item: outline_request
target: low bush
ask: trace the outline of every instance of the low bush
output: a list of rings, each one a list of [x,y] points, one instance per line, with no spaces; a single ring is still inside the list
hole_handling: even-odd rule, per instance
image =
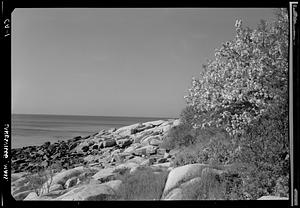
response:
[[[230,157],[232,154],[232,145],[230,141],[229,135],[225,132],[221,130],[215,129],[199,129],[194,131],[195,137],[194,144],[182,148],[182,149],[176,156],[172,164],[177,167],[178,166],[195,163],[216,164],[226,164],[230,162]]]
[[[192,130],[191,126],[184,124],[180,124],[177,126],[175,126],[170,129],[167,134],[160,146],[162,148],[170,150],[176,148],[176,147],[187,146],[192,145],[190,144],[194,143],[195,139],[191,134],[192,134]]]
[[[146,168],[144,169],[138,170],[131,174],[127,172],[123,175],[119,175],[118,179],[122,180],[122,184],[119,190],[117,191],[115,199],[124,200],[159,200],[161,197],[168,174],[168,171],[155,172],[150,168]]]

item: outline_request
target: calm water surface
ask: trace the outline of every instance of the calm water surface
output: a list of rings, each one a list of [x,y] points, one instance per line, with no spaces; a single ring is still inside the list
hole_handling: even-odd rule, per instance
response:
[[[51,115],[50,115],[14,114],[12,116],[12,148],[15,148],[32,145],[40,145],[47,141],[54,142],[60,140],[67,140],[72,138],[76,136],[85,136],[96,133],[103,129],[117,128],[137,123],[142,122],[152,121],[167,118],[156,118],[134,117],[114,117],[92,116]]]

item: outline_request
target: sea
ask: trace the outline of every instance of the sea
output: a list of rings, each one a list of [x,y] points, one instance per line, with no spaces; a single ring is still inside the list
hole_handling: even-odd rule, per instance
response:
[[[58,141],[67,140],[77,136],[87,136],[98,132],[104,129],[119,128],[123,126],[127,126],[132,124],[158,120],[166,120],[169,118],[145,117],[120,117],[98,116],[88,116],[66,115],[52,115],[30,114],[12,114],[11,119],[11,148],[18,148],[28,146],[36,145],[40,145],[48,141],[52,143]]]

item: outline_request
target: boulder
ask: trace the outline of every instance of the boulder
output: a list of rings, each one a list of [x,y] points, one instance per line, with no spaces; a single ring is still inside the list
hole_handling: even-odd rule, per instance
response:
[[[72,169],[62,171],[54,176],[52,180],[52,184],[59,184],[64,185],[66,181],[70,178],[75,177],[73,176],[77,176],[86,171],[87,169],[82,166],[77,167]],[[50,182],[49,180],[48,182]]]
[[[81,148],[83,152],[87,152],[89,150],[89,146],[84,146]]]
[[[114,190],[109,186],[104,184],[100,184],[94,183],[92,184],[84,185],[74,189],[56,198],[56,200],[62,200],[75,201],[79,201],[88,200],[86,201],[93,200],[105,200],[107,196],[115,195],[114,194]]]
[[[169,160],[166,158],[161,158],[157,160],[157,163],[165,163]]]
[[[171,190],[181,183],[189,180],[196,177],[201,176],[202,172],[203,169],[210,166],[203,164],[188,164],[188,165],[177,167],[171,170],[168,176],[163,193],[163,196],[166,196],[169,192]]]
[[[144,166],[148,166],[153,165],[154,161],[155,163],[155,158],[149,158],[147,159],[140,164],[140,165]]]
[[[102,182],[106,182],[112,179],[114,178],[112,177],[114,177],[116,173],[114,173],[115,168],[104,168],[106,169],[102,169],[97,172],[97,173],[92,176],[93,179],[98,180]]]
[[[111,147],[115,145],[116,145],[116,143],[115,139],[109,139],[104,141],[103,140],[103,144],[104,148]]]
[[[174,189],[168,193],[169,194],[162,199],[164,200],[180,200],[184,199],[183,194],[183,190],[180,188],[176,188]]]
[[[20,173],[15,173],[11,174],[11,182],[13,182],[19,179],[24,177],[24,176],[28,174],[27,172],[18,172]]]
[[[258,200],[288,200],[288,198],[286,197],[272,196],[263,196],[257,199]]]
[[[106,185],[113,189],[116,193],[117,192],[121,186],[122,182],[121,180],[114,180],[110,181],[103,184]]]
[[[64,187],[67,189],[72,187],[76,185],[78,181],[78,178],[76,177],[71,177],[73,178],[69,178],[66,182]]]
[[[132,144],[133,142],[130,138],[127,138],[123,139],[117,140],[117,142],[116,142],[119,147],[124,148]]]
[[[166,121],[162,120],[158,120],[156,121],[151,121],[143,123],[143,125],[147,126],[151,125],[156,126],[158,126],[164,123]]]
[[[38,198],[38,194],[37,196],[36,192],[30,192],[24,199],[24,201],[29,200],[37,200]]]
[[[133,144],[124,150],[123,153],[132,153],[138,148],[142,146],[142,145],[138,143],[135,143]]]
[[[82,139],[82,137],[81,136],[77,136],[73,138],[72,137],[71,141],[75,141],[74,142]]]
[[[134,154],[139,155],[146,155],[151,154],[149,155],[154,154],[155,154],[157,149],[157,147],[152,145],[146,145],[148,146],[141,147],[135,150],[134,153]]]
[[[25,190],[27,191],[20,192],[12,196],[16,199],[14,200],[24,200],[27,196],[29,194],[34,190]]]
[[[153,139],[154,140],[160,141],[161,139],[161,137],[159,136],[147,136],[149,137],[144,137],[141,141],[140,143],[143,145],[149,145]]]
[[[126,136],[130,136],[132,133],[132,131],[130,130],[138,128],[138,127],[142,125],[140,123],[136,123],[138,124],[134,124],[129,126],[122,127],[116,130],[114,133],[124,137]]]
[[[60,184],[53,184],[55,185],[51,185],[49,189],[49,192],[55,192],[53,191],[63,190],[63,186]]]

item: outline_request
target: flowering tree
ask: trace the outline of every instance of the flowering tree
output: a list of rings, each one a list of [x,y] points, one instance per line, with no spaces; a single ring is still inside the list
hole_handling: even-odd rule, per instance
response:
[[[192,82],[192,86],[187,96],[185,96],[188,106],[193,107],[195,112],[199,112],[194,115],[196,122],[192,123],[195,128],[213,125],[214,126],[223,128],[232,135],[243,134],[245,127],[251,125],[252,121],[258,120],[268,110],[275,107],[284,106],[281,110],[287,112],[288,92],[288,16],[286,11],[282,9],[277,15],[276,21],[269,23],[262,21],[257,29],[253,30],[242,26],[242,22],[238,20],[235,25],[236,30],[236,34],[234,39],[223,44],[221,48],[215,51],[215,59],[203,67],[204,69],[199,78],[193,78]]]

